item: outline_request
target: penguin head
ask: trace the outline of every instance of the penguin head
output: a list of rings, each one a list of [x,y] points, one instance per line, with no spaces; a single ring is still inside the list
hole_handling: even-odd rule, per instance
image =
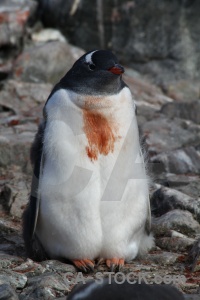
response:
[[[88,95],[98,95],[115,94],[119,93],[121,89],[126,85],[122,80],[122,76],[121,76],[124,72],[124,68],[119,64],[117,59],[115,55],[111,51],[103,50],[95,50],[86,53],[76,61],[72,67],[65,76],[61,79],[60,83],[65,87],[74,91],[81,94]]]

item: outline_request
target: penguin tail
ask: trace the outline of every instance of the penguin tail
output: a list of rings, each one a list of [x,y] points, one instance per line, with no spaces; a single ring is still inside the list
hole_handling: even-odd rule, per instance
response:
[[[148,235],[145,233],[140,242],[139,250],[138,255],[141,256],[145,255],[150,250],[155,246],[154,238],[152,233],[148,234]]]

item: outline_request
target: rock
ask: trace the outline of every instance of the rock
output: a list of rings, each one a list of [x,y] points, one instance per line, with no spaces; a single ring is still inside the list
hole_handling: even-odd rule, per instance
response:
[[[70,272],[75,274],[77,271],[75,267],[73,265],[69,264],[63,263],[57,260],[47,260],[42,262],[41,261],[41,265],[47,270],[51,272],[55,272],[64,273]]]
[[[3,269],[7,269],[11,267],[14,267],[21,264],[23,261],[23,259],[17,256],[5,254],[0,252],[0,268]]]
[[[18,273],[20,273],[24,274],[28,277],[30,277],[37,276],[42,274],[47,270],[40,264],[35,262],[30,259],[27,259],[25,262],[18,266],[14,268],[12,268],[12,270]]]
[[[162,237],[164,238],[160,238],[156,239],[156,245],[162,249],[169,251],[171,251],[177,253],[188,251],[189,247],[190,249],[192,245],[193,245],[195,240],[190,238],[184,237]]]
[[[158,82],[171,81],[178,78],[199,78],[199,73],[198,68],[200,61],[200,56],[195,53],[199,47],[195,39],[200,34],[200,30],[197,24],[198,20],[197,12],[200,8],[200,3],[196,1],[184,2],[186,1],[176,1],[170,3],[166,0],[159,1],[159,3],[155,0],[141,2],[137,0],[133,4],[126,1],[122,1],[114,8],[117,12],[118,16],[113,23],[112,40],[112,48],[121,56],[118,56],[126,62],[129,61],[132,67],[146,74],[149,73]]]
[[[2,184],[2,186],[0,186],[0,203],[1,209],[4,209],[4,211],[9,212],[10,208],[12,204],[11,190],[8,184],[7,186]]]
[[[199,300],[199,295],[184,295],[185,300]]]
[[[188,254],[188,260],[190,263],[190,267],[192,271],[193,272],[200,271],[200,238],[196,240],[193,245]]]
[[[32,36],[32,40],[35,42],[40,42],[55,41],[66,42],[66,38],[62,35],[60,31],[54,29],[50,29],[51,28],[47,29],[43,29],[39,31],[35,32],[33,32]]]
[[[173,189],[171,189],[164,187],[160,188],[154,192],[151,198],[151,203],[152,211],[155,216],[160,216],[172,210],[177,209],[181,209],[186,210],[193,214],[196,219],[200,222],[200,198],[195,199],[187,195]]]
[[[1,2],[0,17],[0,33],[1,31],[0,40],[0,47],[7,45],[14,47],[19,46],[20,43],[25,31],[25,26],[28,19],[34,12],[36,8],[37,4],[33,1],[21,0],[23,1],[17,2],[13,0],[6,1],[8,0],[4,0]]]
[[[197,99],[199,99],[200,91],[199,84],[199,80],[185,80],[181,79],[183,80],[177,80],[169,83],[165,82],[162,83],[161,87],[165,94],[169,97],[175,100],[177,103],[180,102],[184,101],[184,103],[188,103],[192,102]]]
[[[19,172],[14,173],[15,177],[7,184],[7,183],[3,184],[1,193],[0,194],[0,203],[5,211],[11,214],[12,216],[20,218],[22,217],[22,214],[27,203],[29,197],[30,187],[30,177],[27,177],[23,175],[23,174]]]
[[[1,243],[0,252],[0,267],[5,268],[10,267],[14,267],[20,264],[24,261],[22,258],[25,254],[24,243],[22,239],[21,228],[21,222],[13,217],[10,216],[0,211],[0,245]]]
[[[52,84],[19,82],[14,80],[7,80],[2,86],[0,92],[0,108],[4,109],[9,110],[14,114],[20,116],[20,120],[19,124],[25,122],[27,122],[24,117],[21,116],[31,117],[32,108],[33,109],[40,104],[44,105],[53,87]],[[42,110],[41,113],[37,115],[37,120],[42,114]]]
[[[200,224],[195,220],[194,219],[191,213],[187,211],[183,211],[178,209],[173,210],[166,213],[160,217],[153,219],[153,224],[156,226],[164,227],[175,230],[179,231],[184,234],[189,235],[195,235],[195,233],[199,233],[200,231]]]
[[[156,181],[161,184],[172,189],[175,189],[194,198],[198,198],[200,197],[200,193],[199,176],[197,175],[191,174],[193,175],[185,174],[176,174],[166,173],[162,173],[157,175],[160,176],[156,178]],[[161,187],[161,186],[156,185],[156,186],[153,192],[157,189]]]
[[[171,265],[175,263],[179,256],[180,255],[175,253],[169,252],[164,252],[160,253],[147,254],[146,258],[147,260],[160,265]]]
[[[29,18],[33,16],[35,12],[37,5],[36,1],[21,0],[23,1],[7,0],[2,0],[0,10],[0,66],[1,64],[0,73],[0,79],[2,79],[10,73],[12,65],[12,62],[15,56],[19,53],[24,42],[25,32],[26,28],[25,26]]]
[[[23,53],[17,58],[14,67],[14,76],[17,80],[21,80],[27,82],[36,82],[34,83],[42,82],[44,83],[49,82],[54,84],[58,82],[72,66],[72,64],[77,60],[77,55],[80,56],[84,54],[84,51],[72,46],[65,42],[55,41],[44,43],[44,42],[34,44],[24,49]]]
[[[199,1],[174,1],[170,3],[166,0],[159,1],[151,0],[147,2],[138,0],[132,1],[122,0],[113,4],[112,0],[101,1],[102,8],[95,3],[91,4],[90,0],[76,1],[57,0],[57,2],[50,0],[48,1],[40,0],[39,3],[38,11],[43,22],[46,27],[53,27],[60,28],[70,42],[87,50],[103,47],[102,48],[110,47],[116,52],[122,62],[139,71],[152,76],[154,80],[160,83],[185,78],[198,79],[200,75],[199,71],[200,61],[198,37],[200,34],[199,23],[198,25],[200,5]]]
[[[68,287],[67,287],[65,282],[60,275],[52,273],[47,273],[49,274],[44,274],[39,276],[35,276],[30,278],[28,278],[27,286],[23,291],[20,296],[20,300],[25,300],[25,299],[29,300],[36,299],[41,299],[48,300],[53,299],[67,295],[69,291]]]
[[[12,187],[13,204],[11,205],[10,214],[15,217],[21,218],[25,207],[28,201],[30,190],[30,182],[27,186],[27,182],[25,181],[18,181],[18,188],[14,190]],[[29,186],[29,190],[28,188]]]
[[[195,147],[188,147],[180,149],[179,149],[159,154],[155,156],[151,159],[153,171],[155,173],[166,172],[164,173],[185,174],[199,174],[200,172],[200,156],[199,151],[196,150]]]
[[[163,152],[165,152],[188,146],[195,146],[199,145],[200,135],[200,126],[188,126],[185,120],[178,119],[170,120],[162,115],[150,121],[145,123],[141,128],[142,134],[146,137],[146,141],[148,148],[150,156]]]
[[[9,270],[1,270],[0,277],[0,281],[4,283],[8,283],[13,287],[16,289],[20,289],[24,288],[27,282],[27,277],[25,275],[17,273],[13,271]]]
[[[160,89],[143,78],[140,77],[129,69],[126,69],[123,78],[126,83],[129,87],[132,93],[136,106],[137,120],[140,128],[145,122],[146,122],[151,120],[157,117],[157,113],[162,107],[164,104],[174,101],[170,98],[165,96]]]
[[[199,115],[200,107],[200,100],[196,100],[196,101],[185,102],[181,102],[177,103],[175,102],[166,104],[162,107],[161,112],[171,119],[174,119],[175,117],[193,121],[195,123],[200,124],[200,119]]]
[[[8,284],[6,283],[2,284],[0,281],[0,299],[5,300],[17,300],[19,299],[13,288]]]
[[[25,171],[26,169],[30,169],[30,164],[29,157],[30,147],[34,138],[35,133],[37,126],[35,126],[35,131],[28,129],[28,124],[25,124],[27,125],[22,127],[20,126],[15,126],[15,130],[12,129],[14,128],[8,128],[4,131],[3,135],[0,135],[0,167],[4,167],[5,168],[12,164],[15,164],[19,166]]]
[[[39,1],[38,12],[42,21],[46,27],[51,28],[55,27],[60,29],[65,36],[69,39],[70,43],[77,45],[81,45],[85,49],[95,49],[99,47],[99,40],[97,23],[96,12],[96,4],[92,3],[92,6],[90,1],[84,0],[81,4],[81,1],[73,1],[57,0],[56,6],[54,1],[51,0],[46,3],[42,0],[43,1]],[[104,14],[109,15],[106,11],[106,9]]]
[[[19,82],[12,80],[8,80],[2,87],[0,94],[0,115],[2,116],[0,124],[1,133],[0,136],[0,167],[7,168],[9,165],[14,164],[19,165],[26,172],[32,172],[30,165],[29,158],[30,147],[35,135],[42,113],[42,108],[48,97],[52,88],[52,84],[39,84]]]
[[[193,181],[187,182],[187,184],[183,186],[183,185],[176,188],[178,190],[195,198],[200,198],[200,191],[199,178],[199,176],[197,181],[194,175],[193,177]]]
[[[137,102],[135,103],[139,104],[142,103],[147,105],[156,110],[160,110],[163,106],[174,101],[170,98],[163,94],[163,93],[160,88],[153,84],[143,78],[139,78],[128,69],[127,71],[125,68],[125,74],[123,75],[123,79],[128,85],[131,90],[132,93],[134,98]]]

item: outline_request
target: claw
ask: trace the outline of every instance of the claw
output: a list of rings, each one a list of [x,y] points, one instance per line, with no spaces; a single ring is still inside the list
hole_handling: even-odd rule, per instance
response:
[[[104,263],[105,263],[105,259],[101,258],[99,258],[96,265],[98,266]]]
[[[86,273],[90,270],[94,272],[94,262],[88,259],[82,259],[80,260],[72,260],[72,261],[76,267]]]
[[[117,269],[121,270],[120,269],[124,266],[124,259],[120,258],[121,259],[115,258],[111,258],[113,259],[108,259],[106,260],[106,264],[110,270],[112,272],[113,272]]]
[[[123,267],[124,265],[124,259],[119,259],[119,270],[120,272]]]

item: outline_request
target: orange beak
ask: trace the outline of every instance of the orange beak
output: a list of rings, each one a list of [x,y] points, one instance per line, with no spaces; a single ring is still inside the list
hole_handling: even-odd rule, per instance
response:
[[[107,70],[114,74],[119,75],[124,73],[124,68],[120,65],[116,64],[116,65],[109,69]]]

